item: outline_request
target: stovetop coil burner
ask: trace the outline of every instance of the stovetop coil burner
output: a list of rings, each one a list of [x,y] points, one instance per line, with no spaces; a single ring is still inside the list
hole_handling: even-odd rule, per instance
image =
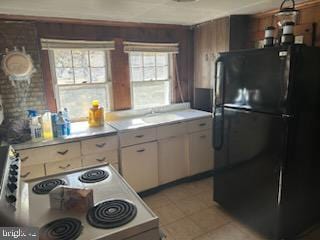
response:
[[[95,227],[99,228],[108,229],[118,227],[126,224],[133,220],[137,214],[137,210],[136,206],[132,203],[126,200],[111,199],[100,203],[89,209],[87,215],[87,219],[90,224]]]
[[[95,170],[90,170],[86,172],[79,177],[79,181],[83,182],[84,183],[94,183],[102,181],[107,178],[108,178],[109,175],[107,171],[99,169],[93,169]]]
[[[46,194],[50,192],[51,190],[60,185],[64,185],[67,183],[63,180],[59,179],[47,179],[49,180],[45,180],[35,185],[32,189],[34,193],[39,194]]]
[[[80,220],[73,218],[62,218],[51,222],[47,224],[40,228],[39,235],[40,235],[40,239],[53,240],[74,240],[78,238],[82,231],[83,227]]]

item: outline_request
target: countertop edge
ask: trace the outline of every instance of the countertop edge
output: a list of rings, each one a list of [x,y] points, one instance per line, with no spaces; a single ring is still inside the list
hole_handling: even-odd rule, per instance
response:
[[[52,146],[56,145],[69,143],[81,141],[99,137],[109,136],[113,136],[117,135],[118,131],[116,130],[109,132],[105,132],[94,134],[89,135],[85,136],[79,136],[72,138],[57,138],[53,140],[44,141],[38,142],[30,142],[17,144],[13,144],[13,148],[16,150],[23,150],[36,148],[43,147]]]
[[[151,124],[150,124],[143,126],[139,126],[135,128],[120,129],[115,125],[114,125],[110,122],[108,122],[109,125],[116,129],[118,133],[124,133],[133,131],[142,129],[153,128],[161,126],[168,125],[176,124],[182,122],[186,122],[200,119],[205,118],[212,118],[212,116],[210,114],[206,116],[199,116],[193,117],[177,120],[169,121],[161,123]]]

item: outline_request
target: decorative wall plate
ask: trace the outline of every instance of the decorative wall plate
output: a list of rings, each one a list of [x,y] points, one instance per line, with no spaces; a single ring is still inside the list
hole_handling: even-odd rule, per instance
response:
[[[8,51],[8,49],[6,49],[6,53],[3,57],[2,62],[2,68],[4,72],[9,78],[12,82],[12,80],[17,81],[30,81],[31,76],[35,71],[35,70],[32,59],[30,55],[26,53],[24,48],[23,46],[22,51],[19,50],[15,47],[13,51]]]

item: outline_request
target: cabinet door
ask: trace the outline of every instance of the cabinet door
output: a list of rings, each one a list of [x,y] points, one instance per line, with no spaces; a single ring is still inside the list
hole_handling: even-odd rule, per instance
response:
[[[209,37],[208,26],[209,25],[206,24],[199,26],[195,29],[195,42],[194,46],[195,64],[195,87],[198,88],[212,88],[210,85],[210,49],[208,48],[210,40]]]
[[[168,139],[164,139],[159,141],[159,183],[164,184],[188,176],[188,164],[186,154],[186,140],[185,136],[180,136],[178,137],[173,137]]]
[[[190,175],[194,175],[203,172],[208,171],[213,169],[213,156],[212,139],[211,135],[212,137],[211,129],[193,133],[189,135],[189,146],[190,168]]]
[[[128,183],[132,186],[135,191],[140,192],[158,186],[158,147],[156,142],[141,144],[123,148],[121,150],[121,164],[122,174]]]

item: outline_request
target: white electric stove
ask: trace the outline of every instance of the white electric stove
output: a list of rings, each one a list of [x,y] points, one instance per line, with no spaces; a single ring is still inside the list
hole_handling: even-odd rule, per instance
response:
[[[95,239],[122,240],[138,240],[142,239],[155,240],[160,240],[159,225],[159,219],[149,208],[112,166],[104,165],[105,166],[96,167],[70,173],[52,176],[21,184],[20,198],[17,202],[16,218],[29,226],[40,227],[40,233],[47,237],[61,235],[60,239],[82,239],[86,240]],[[57,185],[61,185],[93,189],[93,195],[95,206],[86,213],[80,213],[69,211],[54,210],[50,208],[49,196],[48,192]]]

